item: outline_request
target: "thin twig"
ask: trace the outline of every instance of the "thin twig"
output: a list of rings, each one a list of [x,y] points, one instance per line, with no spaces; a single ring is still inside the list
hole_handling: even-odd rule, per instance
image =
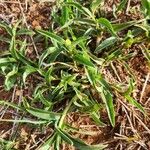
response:
[[[128,14],[130,7],[131,0],[128,0],[126,11],[126,15],[128,15]]]
[[[146,77],[145,83],[143,84],[143,88],[141,94],[139,102],[142,103],[142,99],[147,85],[150,75],[150,73],[148,73]]]
[[[15,84],[14,88],[11,101],[12,103],[14,101],[15,97],[16,86]],[[9,107],[10,106],[6,106],[5,110],[3,110],[3,114],[2,112],[0,119],[2,119],[4,116],[6,112]]]

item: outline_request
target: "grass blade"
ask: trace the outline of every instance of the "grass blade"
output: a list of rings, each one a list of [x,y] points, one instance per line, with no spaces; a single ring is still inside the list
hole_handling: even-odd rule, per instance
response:
[[[102,52],[103,49],[108,48],[108,47],[113,45],[113,44],[117,42],[117,38],[113,36],[113,37],[108,38],[101,43],[95,50],[95,51],[93,52],[98,53]]]
[[[68,2],[64,4],[69,5],[76,7],[76,8],[87,16],[93,19],[94,17],[92,13],[91,14],[90,10],[85,7],[84,7],[78,3],[76,2]]]
[[[7,57],[5,58],[0,58],[0,67],[10,64],[17,62],[14,58],[11,58]]]
[[[88,57],[87,54],[81,53],[77,53],[79,54],[75,54],[73,57],[73,59],[81,64],[85,65],[86,66],[94,67],[94,65]]]
[[[54,33],[47,31],[41,30],[37,30],[37,32],[46,37],[50,38],[50,39],[55,41],[61,44],[65,44],[65,40],[59,36]]]
[[[42,119],[50,121],[57,121],[60,117],[61,116],[57,113],[51,112],[45,110],[33,108],[29,107],[31,108],[26,108],[27,113],[28,112],[34,116],[35,116]]]
[[[64,131],[63,132],[60,128],[59,130],[57,130],[61,136],[64,141],[68,142],[68,141],[75,147],[80,150],[102,150],[108,146],[103,144],[93,145],[89,145],[78,139],[74,138],[70,135]],[[63,137],[62,135],[63,133]]]
[[[28,123],[37,125],[38,124],[44,124],[48,122],[46,121],[37,121],[25,119],[21,120],[17,120],[5,119],[0,119],[0,123],[1,121],[4,122],[8,122],[21,123]]]
[[[101,18],[97,20],[98,23],[107,28],[112,35],[113,36],[117,36],[115,31],[112,25],[108,19],[105,18]]]

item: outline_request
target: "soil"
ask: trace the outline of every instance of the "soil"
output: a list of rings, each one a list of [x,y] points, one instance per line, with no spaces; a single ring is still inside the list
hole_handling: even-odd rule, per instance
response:
[[[87,115],[78,113],[72,113],[67,116],[66,121],[69,124],[73,127],[78,128],[86,133],[87,131],[93,132],[94,135],[81,134],[78,132],[71,132],[72,136],[80,138],[89,144],[95,144],[104,143],[108,144],[108,150],[113,150],[130,149],[134,150],[141,149],[150,149],[150,131],[147,129],[150,129],[150,123],[149,119],[144,117],[141,113],[132,109],[132,106],[127,104],[120,95],[115,95],[113,100],[118,100],[115,105],[116,105],[116,125],[113,129],[111,126],[101,127],[97,126]],[[0,2],[0,20],[12,25],[16,23],[19,19],[23,19],[22,23],[22,27],[32,28],[33,29],[47,29],[51,24],[51,12],[52,6],[56,2],[49,2],[41,3],[32,0],[28,1],[24,0],[10,0],[6,1],[2,0]],[[13,137],[12,130],[16,130],[16,143],[14,147],[19,150],[25,149],[26,150],[30,149],[33,150],[37,148],[42,142],[45,139],[53,132],[53,127],[48,126],[43,129],[33,127],[30,125],[22,124],[16,125],[18,124],[0,122],[0,138],[8,140]],[[136,88],[132,96],[140,102],[141,92],[143,90],[143,86],[146,81],[146,78],[150,72],[150,70],[146,60],[143,55],[138,45],[135,45],[127,50],[130,51],[137,50],[137,55],[132,58],[127,62],[135,76],[137,80]],[[133,12],[122,12],[117,15],[118,24],[119,23],[131,20],[138,20],[144,17],[139,11],[140,1],[136,0],[132,0],[130,5],[136,10]],[[21,89],[18,89],[14,91],[5,91],[3,86],[4,78],[0,77],[0,99],[9,101],[13,101],[12,100],[13,93],[15,95],[13,100],[17,105]],[[148,117],[150,116],[150,103],[149,99],[150,93],[150,78],[149,78],[146,85],[142,98],[141,102],[145,108],[148,112]],[[112,5],[121,2],[118,0],[109,0],[105,2],[104,11],[108,13],[108,19],[114,21],[116,20],[112,15]],[[29,85],[24,89],[23,94],[29,97],[32,95],[34,86],[38,80],[36,76],[28,78]],[[7,108],[0,107],[0,114],[4,113],[3,118],[8,119],[14,118],[15,110]],[[125,67],[121,66],[117,66],[117,60],[116,62],[116,68],[122,82],[124,84],[127,80]],[[109,68],[105,68],[104,73],[105,77],[111,82],[109,83],[117,82],[118,79],[115,74],[111,72]],[[28,49],[28,56],[33,60],[36,56],[34,49],[34,45],[31,45]],[[0,52],[8,49],[7,44],[0,42]],[[65,144],[61,146],[63,150],[72,150],[76,148],[74,148]],[[37,49],[39,53],[42,53],[43,47],[43,43],[39,43],[38,49]],[[136,112],[140,117],[141,123],[135,116]],[[0,28],[0,34],[6,34],[4,30]],[[103,120],[107,120],[106,117],[107,117],[105,112],[103,115]],[[127,110],[130,108],[131,112]],[[145,124],[141,124],[142,121]]]

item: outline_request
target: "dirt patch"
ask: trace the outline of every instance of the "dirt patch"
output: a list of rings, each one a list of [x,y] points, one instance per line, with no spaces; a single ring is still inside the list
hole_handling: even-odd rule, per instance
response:
[[[117,94],[114,89],[113,97],[116,113],[116,124],[114,128],[110,126],[109,120],[106,111],[101,113],[101,118],[107,125],[103,127],[97,126],[89,116],[82,113],[72,112],[66,118],[66,122],[73,128],[77,128],[77,131],[72,130],[68,132],[73,136],[82,140],[89,144],[96,144],[103,143],[108,144],[108,150],[123,149],[150,149],[150,139],[149,134],[150,122],[148,118],[147,118],[130,104],[121,94]],[[15,0],[13,1],[4,1],[0,2],[0,21],[14,25],[18,20],[22,19],[21,27],[26,27],[32,29],[50,29],[52,14],[51,15],[52,7],[55,3],[39,3],[35,1],[19,1]],[[38,128],[34,126],[23,124],[6,123],[0,122],[0,136],[8,141],[11,137],[12,129],[15,129],[16,133],[15,138],[15,144],[14,148],[19,149],[36,149],[53,132],[53,127],[49,126],[42,128]],[[150,81],[149,77],[146,84],[146,78],[149,72],[149,69],[146,58],[144,57],[138,44],[134,44],[131,47],[123,50],[124,54],[131,52],[137,52],[135,56],[128,60],[127,63],[130,67],[132,72],[137,80],[135,88],[132,94],[133,98],[142,104],[147,111],[149,117],[150,113],[149,107],[150,105],[149,101],[150,91]],[[138,20],[143,18],[143,16],[140,12],[140,1],[136,0],[131,1],[130,6],[126,10],[119,12],[114,17],[112,6],[119,5],[120,0],[108,0],[104,5],[102,9],[102,17],[106,17],[114,23],[120,23],[132,20]],[[113,63],[104,67],[103,74],[110,84],[121,84],[125,85],[125,91],[128,87],[128,83],[130,76],[127,69],[116,59]],[[32,60],[37,61],[39,55],[47,48],[42,40],[33,43],[35,37],[33,37],[33,42],[30,36],[28,39],[33,44],[27,45],[27,57]],[[36,86],[42,80],[40,76],[36,74],[32,76],[28,77],[26,87],[23,88],[23,95],[31,100]],[[3,88],[4,78],[0,77],[0,99],[11,101],[12,99],[13,91],[8,92]],[[6,107],[0,107],[5,113],[2,118],[9,119],[13,119],[16,115],[23,116],[23,114],[15,110],[8,108],[5,110]],[[14,102],[19,105],[20,88],[15,91],[15,97]],[[0,42],[0,50],[9,50],[8,44],[4,42]],[[68,150],[75,149],[75,148],[62,143],[62,149]],[[99,102],[101,102],[101,100],[97,93],[93,97]],[[5,29],[0,29],[0,34],[4,36],[6,35]],[[37,106],[41,107],[43,104],[37,102]],[[90,47],[95,47],[96,43]],[[143,95],[141,97],[141,91],[143,91]],[[59,107],[63,105],[62,101]],[[143,87],[145,82],[145,90]],[[97,41],[94,38],[94,43]]]

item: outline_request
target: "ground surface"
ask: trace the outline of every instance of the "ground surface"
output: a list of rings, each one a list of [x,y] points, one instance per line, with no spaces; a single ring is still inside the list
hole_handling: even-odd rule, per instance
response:
[[[83,68],[84,63],[80,60],[81,64],[77,64],[68,59],[68,53],[63,52],[63,62],[68,61],[70,66],[68,70],[62,65],[56,67],[71,74],[71,75],[76,74],[78,82],[84,86],[79,91],[83,92],[79,97],[84,94],[89,94],[98,102],[93,106],[77,110],[73,107],[65,116],[65,125],[71,126],[72,128],[66,127],[68,132],[74,137],[82,139],[86,143],[91,145],[103,143],[108,146],[104,149],[113,150],[124,150],[130,149],[134,150],[150,149],[150,94],[150,81],[149,54],[143,49],[149,49],[149,37],[146,37],[145,29],[142,28],[142,32],[137,30],[133,31],[135,27],[133,25],[128,28],[118,33],[118,34],[123,40],[118,42],[114,47],[122,50],[120,55],[113,54],[114,51],[113,46],[109,48],[106,48],[106,52],[102,52],[98,54],[94,54],[97,58],[102,58],[109,62],[102,67],[97,66],[104,78],[111,87],[111,89],[115,111],[115,126],[113,127],[109,122],[109,118],[106,110],[98,93],[94,91],[93,87],[86,80],[84,66]],[[34,150],[39,148],[55,131],[54,126],[49,123],[42,124],[22,123],[3,121],[7,119],[16,120],[36,120],[37,116],[23,111],[13,107],[9,104],[5,104],[0,106],[0,141],[1,145],[0,149],[17,149]],[[56,2],[41,2],[29,0],[0,0],[0,21],[13,26],[20,20],[19,29],[25,28],[34,31],[41,29],[46,30],[51,29],[51,27],[55,28],[55,31],[61,35],[63,31],[57,27],[59,25],[53,23],[53,19],[52,10],[57,8]],[[36,72],[27,77],[25,86],[19,83],[23,80],[19,76],[22,72],[21,70],[17,75],[17,79],[13,87],[6,91],[5,79],[6,75],[4,72],[9,72],[13,68],[9,69],[1,68],[1,61],[0,66],[1,70],[0,75],[0,100],[13,103],[28,110],[23,104],[24,98],[26,98],[29,104],[40,109],[51,110],[51,107],[41,101],[40,97],[33,96],[37,87],[45,86],[42,90],[46,90],[44,77]],[[120,4],[120,0],[109,0],[103,3],[96,13],[97,17],[101,16],[106,18],[113,23],[125,23],[131,21],[137,22],[145,17],[142,12],[140,1],[136,0],[127,1],[124,7],[114,15],[113,10],[116,7]],[[47,47],[46,45],[51,45],[51,41],[47,41],[41,37],[41,40],[37,36],[30,34],[32,35],[20,35],[17,40],[24,41],[25,38],[28,44],[25,49],[25,57],[36,63]],[[70,87],[69,90],[60,98],[61,100],[53,106],[52,111],[54,112],[61,113],[69,104],[74,93],[69,93]],[[4,58],[10,46],[9,42],[6,40],[10,38],[4,28],[0,26],[0,58]],[[89,44],[89,51],[92,53],[99,44],[110,36],[110,33],[103,31],[97,36],[95,32],[91,37]],[[92,107],[95,109],[98,103],[103,105],[101,105],[99,110],[101,119],[106,125],[102,127],[94,122],[88,110]],[[55,79],[52,83],[52,88],[58,84],[61,77],[61,71],[59,70],[54,72],[53,76]],[[129,99],[125,97],[124,91],[128,91],[129,83],[131,82],[130,78],[134,79],[134,87],[131,91],[130,97]],[[60,150],[74,150],[76,148],[65,143],[60,143]],[[88,8],[91,1],[81,1],[82,5]],[[142,114],[137,106],[142,106],[146,112],[146,116]],[[42,93],[47,99],[51,96],[48,91]],[[85,25],[81,31],[76,30],[75,36],[84,30],[87,30]],[[59,98],[60,90],[55,96],[54,102]],[[71,36],[71,31],[69,27],[70,32],[64,34],[65,39],[69,33]],[[135,32],[135,34],[129,35],[129,30]],[[117,90],[117,86],[122,88],[120,93]],[[138,104],[136,104],[130,99],[132,97]],[[19,62],[18,66],[23,68],[23,66]],[[77,24],[71,28],[75,29],[78,24]],[[58,10],[57,14],[61,14],[60,10]],[[82,48],[82,45],[78,45],[78,47]],[[75,69],[70,69],[72,65]],[[134,39],[134,42],[128,41]],[[75,84],[74,82],[68,86]],[[64,81],[62,86],[65,86]],[[20,48],[19,43],[17,46]],[[58,63],[59,59],[55,62]],[[83,149],[78,147],[77,149]]]

